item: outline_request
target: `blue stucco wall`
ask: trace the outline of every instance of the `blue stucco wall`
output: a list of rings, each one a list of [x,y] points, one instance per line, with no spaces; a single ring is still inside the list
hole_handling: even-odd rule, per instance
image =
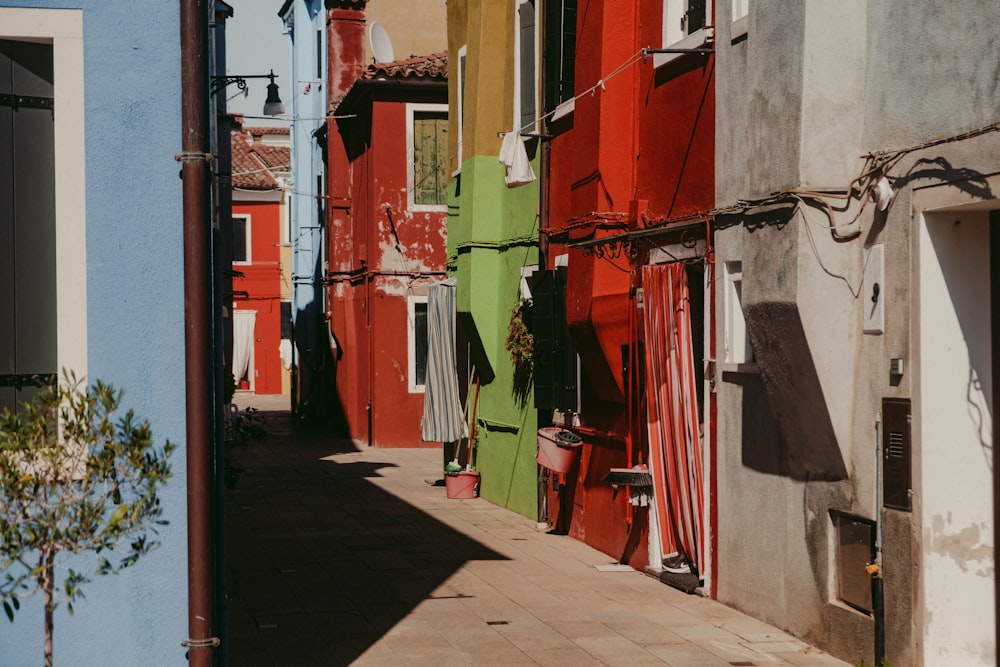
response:
[[[161,530],[162,547],[119,576],[99,577],[85,587],[86,599],[78,602],[72,618],[61,605],[55,619],[55,663],[67,665],[186,665],[181,640],[186,637],[187,587],[183,302],[182,211],[179,165],[172,157],[181,150],[179,11],[177,3],[140,3],[103,0],[0,0],[0,7],[83,9],[85,74],[85,132],[88,376],[108,380],[126,392],[126,403],[150,421],[157,441],[167,438],[180,445],[173,459],[173,475],[164,494],[165,518],[171,523]],[[40,664],[42,655],[42,618],[40,598],[28,600],[12,625],[3,618],[0,633],[0,665]]]
[[[324,122],[327,94],[324,86],[311,85],[309,94],[302,93],[304,82],[316,80],[316,50],[326,46],[316,44],[325,32],[325,13],[320,0],[296,0],[285,15],[292,18],[292,26],[288,33],[294,94],[288,104],[294,119],[290,125],[292,174],[291,181],[292,196],[290,206],[293,284],[293,319],[295,331],[295,358],[299,395],[292,398],[297,406],[310,399],[313,378],[310,369],[316,362],[315,352],[321,342],[317,335],[322,308],[321,293],[315,285],[323,254],[319,215],[315,197],[317,176],[323,173],[322,155],[313,134]]]

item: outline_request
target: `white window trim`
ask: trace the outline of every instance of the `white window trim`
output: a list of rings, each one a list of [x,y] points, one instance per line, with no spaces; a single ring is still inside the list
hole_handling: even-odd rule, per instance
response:
[[[465,109],[464,108],[464,94],[465,82],[462,73],[463,68],[462,64],[464,60],[466,76],[468,75],[468,47],[467,44],[459,48],[456,71],[457,86],[456,84],[457,94],[456,107],[457,111],[456,126],[457,124],[456,163],[456,168],[450,176],[455,177],[461,173],[463,160],[463,130]]]
[[[83,12],[76,9],[46,9],[0,8],[0,37],[7,39],[29,39],[53,44],[54,89],[57,111],[54,116],[54,147],[56,240],[57,360],[58,368],[72,369],[79,377],[87,376],[87,307],[86,226],[85,135],[83,26]]]
[[[443,204],[418,204],[414,203],[415,191],[415,160],[414,137],[414,119],[415,113],[424,112],[430,112],[443,113],[447,116],[449,108],[447,104],[419,103],[406,103],[406,146],[407,168],[407,210],[414,212],[447,212],[447,202]]]
[[[240,265],[242,266],[251,265],[253,261],[252,250],[252,218],[251,214],[245,213],[233,213],[231,217],[235,223],[236,218],[245,220],[246,235],[245,242],[246,246],[245,250],[246,260],[242,261],[232,261],[233,265]]]
[[[702,47],[714,38],[714,30],[709,27],[705,27],[685,36],[679,25],[679,19],[684,13],[687,0],[663,0],[662,25],[662,48],[694,49]],[[682,53],[670,53],[666,54],[654,54],[653,63],[657,68],[686,55]],[[706,21],[711,25],[714,15],[713,0],[706,0]]]
[[[731,22],[730,35],[730,39],[735,40],[748,34],[749,12],[749,4],[750,0],[731,0],[731,14],[730,18]]]
[[[415,304],[420,303],[427,304],[427,295],[407,295],[407,338],[408,342],[407,351],[408,358],[407,363],[407,375],[408,393],[425,393],[425,384],[416,385],[415,381],[416,369],[416,345],[415,322]]]
[[[738,291],[738,285],[742,287],[742,262],[735,261],[724,263],[724,286],[725,292],[723,298],[725,323],[724,348],[724,363],[720,365],[724,371],[752,371],[757,369],[750,343],[740,297]]]
[[[522,92],[520,74],[521,70],[520,27],[520,5],[530,4],[532,0],[517,0],[513,18],[514,24],[514,78],[515,82],[514,89],[511,127],[516,130],[522,130],[537,131],[537,124],[539,113],[539,78],[540,66],[539,47],[541,42],[539,29],[540,25],[539,7],[540,2],[535,4],[534,41],[533,51],[534,55],[535,116],[530,126],[521,127],[521,100]]]

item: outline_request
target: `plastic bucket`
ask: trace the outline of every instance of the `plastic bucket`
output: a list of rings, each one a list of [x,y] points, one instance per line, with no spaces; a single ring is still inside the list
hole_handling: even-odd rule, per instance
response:
[[[480,480],[480,473],[473,471],[460,471],[458,472],[448,472],[445,476],[447,498],[452,499],[471,499],[477,496],[478,485]]]
[[[561,427],[545,427],[538,430],[538,449],[536,455],[536,461],[542,466],[559,473],[565,473],[571,468],[583,442],[579,436]]]

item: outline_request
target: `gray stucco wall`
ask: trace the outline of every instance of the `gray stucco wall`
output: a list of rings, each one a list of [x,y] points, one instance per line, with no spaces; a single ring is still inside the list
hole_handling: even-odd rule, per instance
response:
[[[742,262],[744,306],[752,339],[761,346],[757,369],[721,364],[716,386],[718,405],[718,599],[788,630],[851,662],[872,661],[873,619],[836,601],[831,509],[869,519],[876,519],[876,418],[883,397],[916,398],[916,343],[911,332],[921,314],[915,311],[912,189],[957,180],[970,196],[993,200],[998,194],[978,185],[983,175],[1000,171],[1000,137],[994,133],[907,153],[889,174],[897,193],[886,213],[867,203],[867,188],[851,200],[785,197],[781,202],[798,208],[784,224],[734,212],[716,218],[715,267],[720,277],[726,262]],[[763,0],[751,3],[747,36],[733,41],[729,35],[729,3],[718,3],[716,205],[739,208],[739,201],[802,188],[845,190],[864,170],[866,152],[909,148],[929,140],[965,132],[1000,120],[999,6],[994,3],[886,0],[839,3]],[[883,514],[887,655],[892,664],[921,664],[920,557],[919,442],[914,441],[915,511],[888,510]],[[863,334],[865,248],[882,244],[886,263],[881,295],[885,305],[884,334]],[[821,444],[806,434],[828,417],[835,446],[823,445],[819,451],[841,455],[844,476],[817,476],[794,461],[793,456],[816,455]],[[774,369],[814,376],[816,387],[797,407],[774,378]],[[726,330],[724,280],[715,282],[719,338]],[[908,364],[902,377],[889,375],[889,358],[901,358]],[[784,350],[773,341],[795,341]]]
[[[868,2],[868,75],[864,94],[866,101],[864,144],[866,149],[895,148],[975,128],[996,121],[1000,102],[1000,60],[996,56],[1000,46],[1000,4],[975,0],[904,2]]]

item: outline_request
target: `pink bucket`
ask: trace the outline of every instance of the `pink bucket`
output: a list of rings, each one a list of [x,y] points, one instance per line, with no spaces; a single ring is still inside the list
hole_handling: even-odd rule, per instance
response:
[[[580,449],[582,441],[577,435],[561,427],[545,427],[538,430],[538,450],[536,454],[536,460],[540,465],[556,472],[563,473],[567,472],[572,466]]]
[[[461,471],[457,472],[449,472],[445,474],[446,492],[447,498],[452,499],[471,499],[477,496],[478,485],[480,480],[480,473],[472,471]]]

